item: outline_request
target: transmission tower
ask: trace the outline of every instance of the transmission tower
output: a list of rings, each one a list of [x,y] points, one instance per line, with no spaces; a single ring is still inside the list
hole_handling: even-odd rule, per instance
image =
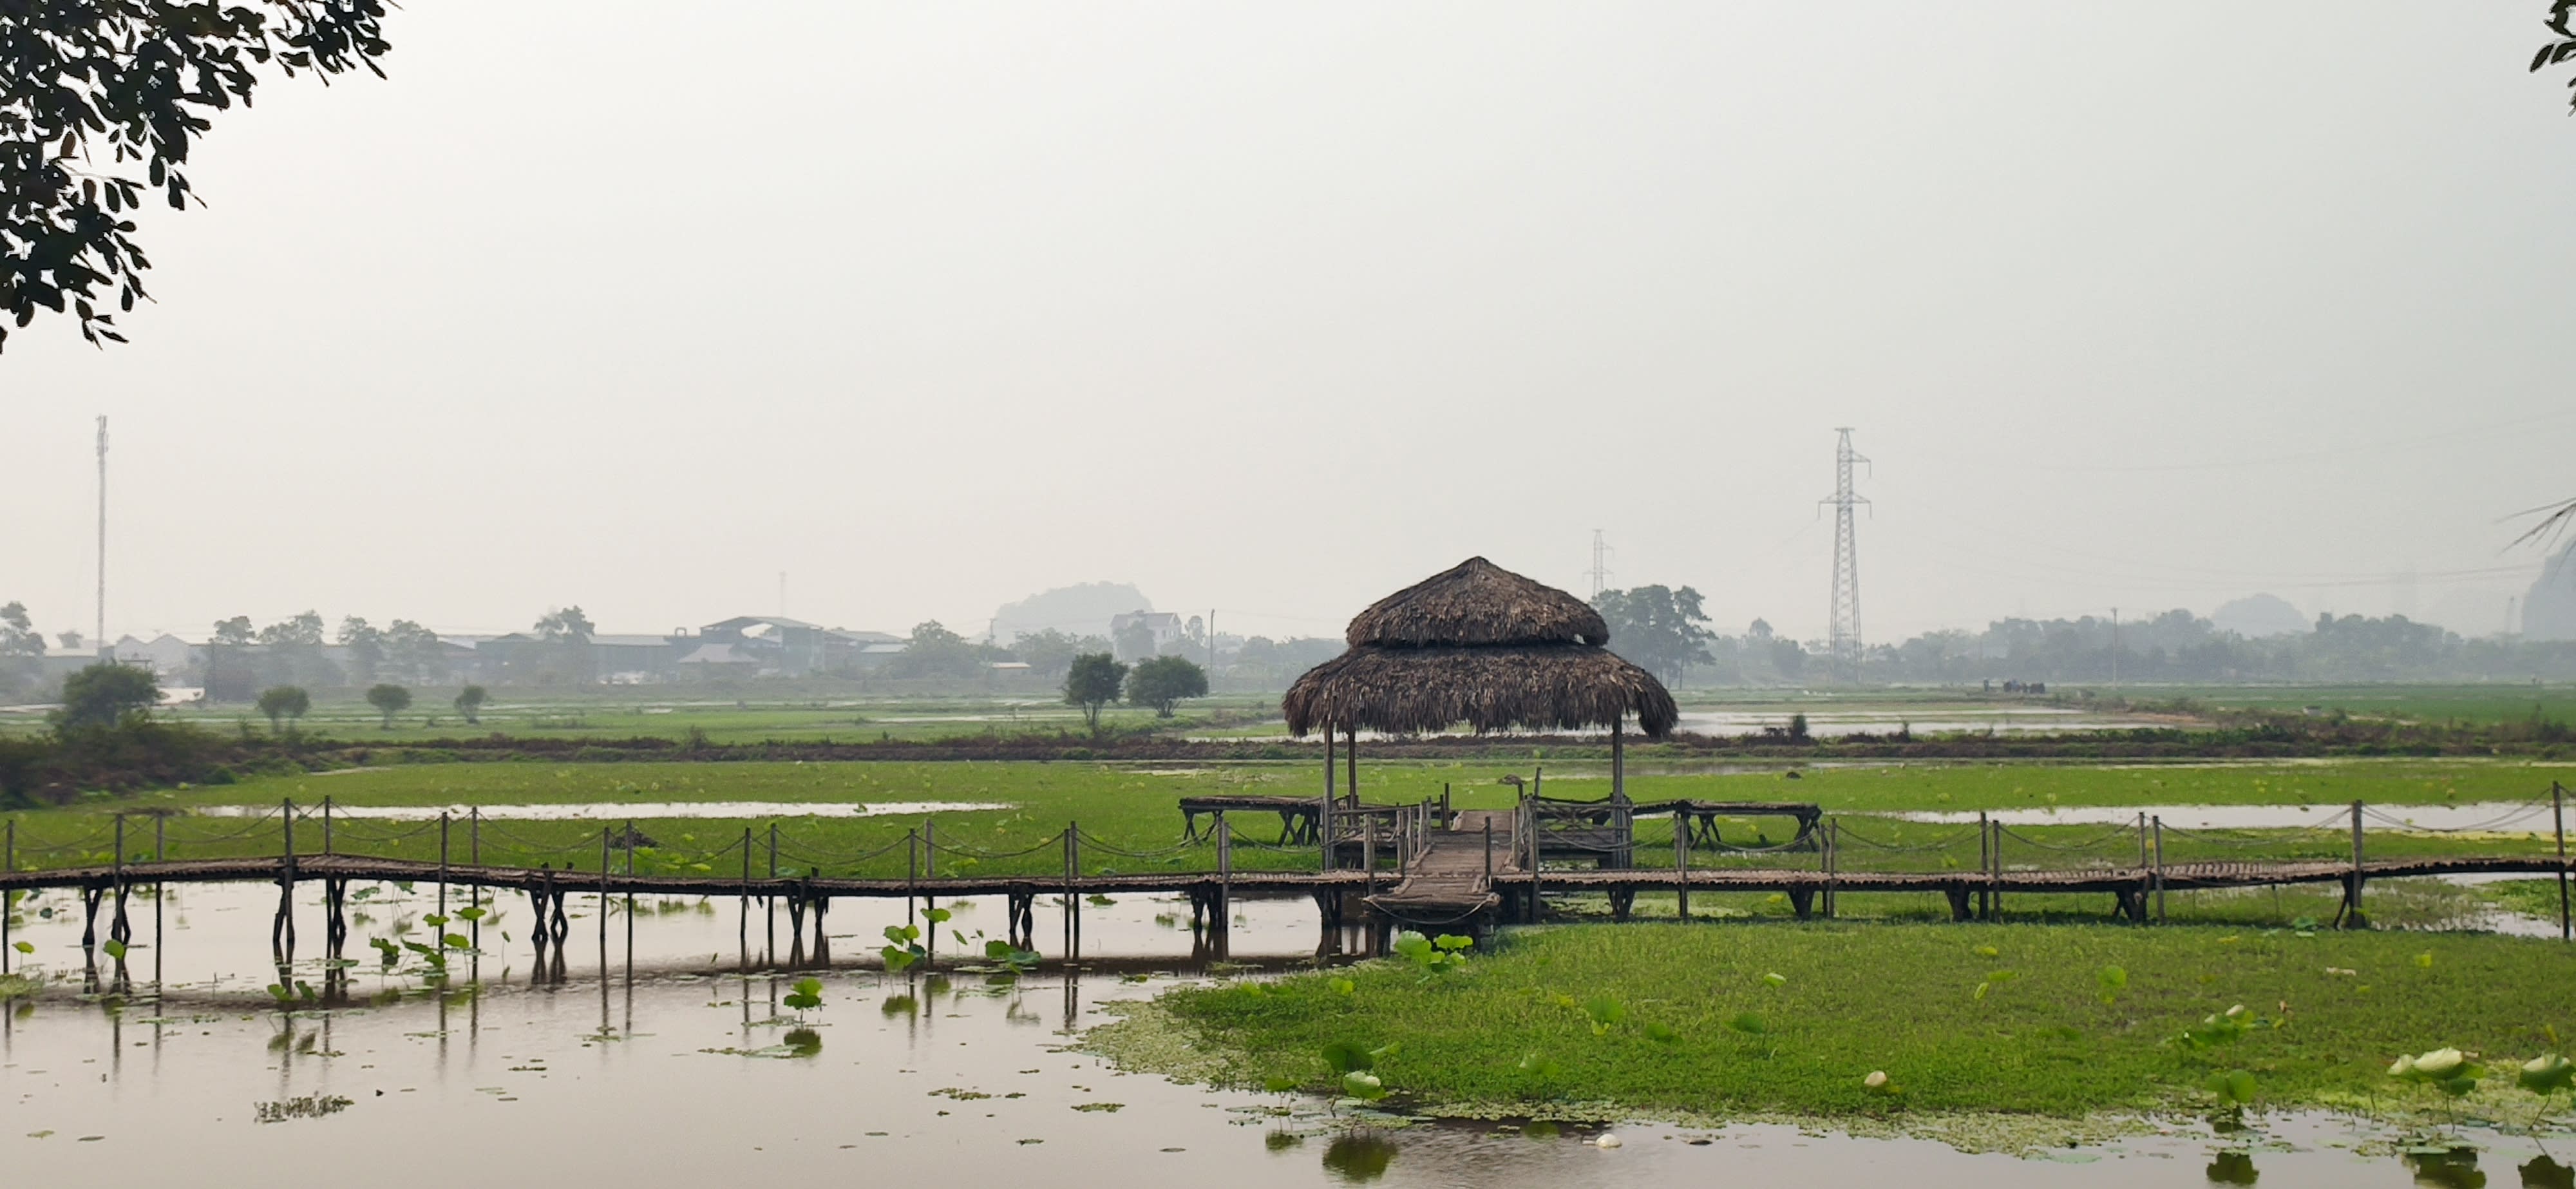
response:
[[[1590,597],[1596,601],[1602,592],[1608,588],[1612,574],[1607,565],[1608,559],[1615,551],[1607,545],[1604,531],[1596,528],[1592,544],[1592,564],[1587,573],[1590,583]]]
[[[1870,502],[1854,493],[1854,464],[1868,465],[1868,460],[1853,451],[1850,427],[1840,427],[1837,454],[1837,489],[1834,496],[1819,503],[1832,506],[1837,514],[1831,614],[1830,647],[1836,671],[1843,680],[1858,682],[1863,646],[1856,554],[1855,507]]]

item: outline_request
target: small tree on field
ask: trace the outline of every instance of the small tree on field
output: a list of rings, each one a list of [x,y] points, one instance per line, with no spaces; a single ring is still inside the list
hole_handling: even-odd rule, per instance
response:
[[[272,687],[262,692],[255,703],[256,709],[271,721],[273,733],[280,730],[280,720],[298,720],[311,709],[310,695],[300,686],[285,685]]]
[[[62,707],[51,715],[51,721],[59,733],[86,728],[115,726],[130,715],[142,714],[160,701],[161,693],[155,678],[148,670],[119,664],[97,664],[82,668],[64,681]]]
[[[380,683],[369,688],[365,695],[366,700],[382,714],[382,729],[391,729],[394,716],[412,704],[413,696],[407,688],[389,683]]]
[[[1129,668],[1106,653],[1076,655],[1070,666],[1064,688],[1066,703],[1082,707],[1088,725],[1094,733],[1098,732],[1101,709],[1108,702],[1116,700]]]
[[[466,685],[452,702],[455,707],[469,725],[479,723],[479,711],[488,699],[487,691],[481,685]]]
[[[1125,684],[1125,698],[1132,704],[1154,706],[1158,717],[1172,718],[1174,705],[1181,698],[1204,697],[1208,692],[1207,676],[1202,668],[1185,657],[1168,655],[1141,662],[1128,674]]]

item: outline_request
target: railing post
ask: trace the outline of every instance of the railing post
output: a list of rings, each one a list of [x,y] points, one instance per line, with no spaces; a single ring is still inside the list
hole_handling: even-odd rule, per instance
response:
[[[469,867],[481,868],[479,849],[480,821],[479,806],[469,807]],[[481,882],[472,883],[469,898],[470,905],[478,910],[469,933],[472,943],[479,954],[480,902]],[[474,962],[479,969],[479,955]]]
[[[1218,809],[1215,815],[1215,822],[1218,833],[1217,861],[1219,880],[1219,913],[1228,915],[1230,925],[1232,857],[1231,832],[1223,809]]]
[[[115,884],[121,889],[123,884],[122,868],[125,861],[125,847],[124,843],[125,829],[125,814],[116,813],[113,820],[114,832],[114,857],[112,867],[112,873]]]
[[[323,804],[323,854],[327,856],[334,854],[333,815],[333,799],[326,795]]]
[[[2355,799],[2351,808],[2352,867],[2348,897],[2348,911],[2344,923],[2346,928],[2358,928],[2363,926],[2363,865],[2365,860],[2364,843],[2363,802]]]
[[[1689,860],[1690,840],[1686,810],[1677,810],[1672,819],[1674,824],[1673,839],[1676,867],[1677,920],[1685,921],[1689,920]]]
[[[1486,889],[1490,892],[1493,873],[1493,833],[1491,817],[1486,817],[1483,823],[1483,853],[1484,873]]]
[[[907,831],[907,887],[906,902],[908,927],[916,924],[915,917],[918,895],[919,865],[919,829],[912,829]]]
[[[1993,839],[1988,812],[1980,810],[1978,819],[1980,844],[1979,866],[1981,879],[1988,884],[1978,892],[1978,919],[1991,919],[1992,913],[1991,894],[1991,870]]]
[[[158,863],[166,861],[166,814],[155,814],[155,844],[154,861]]]
[[[2162,839],[2161,816],[2151,817],[2153,870],[2152,881],[2155,897],[2155,912],[2157,924],[2165,923],[2165,866]]]
[[[441,916],[446,916],[447,881],[450,858],[451,812],[443,810],[440,818],[438,892],[438,911]]]
[[[1826,884],[1824,895],[1824,908],[1826,919],[1834,919],[1837,911],[1838,875],[1838,818],[1828,818],[1826,824],[1826,830],[1824,842],[1824,861]]]
[[[925,878],[936,878],[935,820],[925,819],[922,829],[923,833],[923,873]]]
[[[2137,814],[2138,867],[2143,870],[2148,866],[2149,854],[2149,844],[2147,815],[2143,810]]]
[[[1337,746],[1334,731],[1327,723],[1322,731],[1326,748],[1324,771],[1324,788],[1320,822],[1321,850],[1321,870],[1332,871],[1335,865],[1334,856]]]
[[[2557,855],[2559,862],[2558,879],[2561,903],[2562,941],[2576,940],[2576,929],[2571,929],[2569,872],[2564,811],[2564,790],[2562,785],[2553,781],[2552,793]]]
[[[295,851],[294,836],[294,812],[291,799],[284,799],[282,803],[281,819],[283,824],[283,861],[288,875],[291,880],[294,864]]]
[[[626,819],[624,840],[626,849],[625,864],[625,875],[631,879],[634,874],[634,864],[637,834],[632,819]],[[631,904],[632,890],[630,886],[629,896]]]
[[[778,825],[774,822],[769,826],[768,837],[768,878],[775,880],[778,876],[777,860],[778,856]]]

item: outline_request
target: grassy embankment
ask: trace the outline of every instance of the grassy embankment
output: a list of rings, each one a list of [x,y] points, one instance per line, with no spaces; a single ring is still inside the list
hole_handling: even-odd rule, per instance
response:
[[[1326,1046],[1386,1049],[1374,1072],[1409,1105],[1468,1115],[1719,1117],[1748,1115],[1856,1116],[1900,1110],[2033,1112],[2058,1116],[2212,1106],[2201,1085],[2213,1071],[2251,1071],[2259,1107],[2401,1105],[2422,1100],[2384,1073],[2395,1056],[2454,1044],[2502,1067],[2494,1105],[2527,1121],[2535,1102],[2511,1089],[2510,1062],[2561,1049],[2576,1036],[2576,998],[2565,994],[2576,956],[2557,942],[2465,935],[2063,927],[1764,925],[1760,926],[1566,926],[1516,932],[1454,974],[1428,976],[1398,959],[1282,980],[1173,991],[1097,1041],[1111,1055],[1193,1052],[1178,1068],[1238,1085],[1332,1089]],[[2268,1024],[2231,1041],[2202,1048],[2175,1038],[2239,1003]],[[1863,1085],[1871,1071],[1885,1071],[1903,1094],[1876,1096]]]

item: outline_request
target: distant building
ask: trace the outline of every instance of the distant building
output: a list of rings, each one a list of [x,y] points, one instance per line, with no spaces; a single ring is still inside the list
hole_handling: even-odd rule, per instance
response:
[[[888,645],[895,654],[902,650],[902,639],[882,632],[842,630],[777,616],[741,616],[706,625],[693,633],[683,630],[665,639],[684,675],[700,676],[723,674],[790,676],[849,672],[869,666],[869,657]]]
[[[1118,614],[1112,618],[1110,639],[1123,659],[1138,659],[1129,655],[1132,650],[1124,643],[1138,626],[1150,633],[1152,641],[1151,652],[1137,655],[1159,654],[1183,637],[1185,626],[1182,617],[1176,613],[1145,611]]]

